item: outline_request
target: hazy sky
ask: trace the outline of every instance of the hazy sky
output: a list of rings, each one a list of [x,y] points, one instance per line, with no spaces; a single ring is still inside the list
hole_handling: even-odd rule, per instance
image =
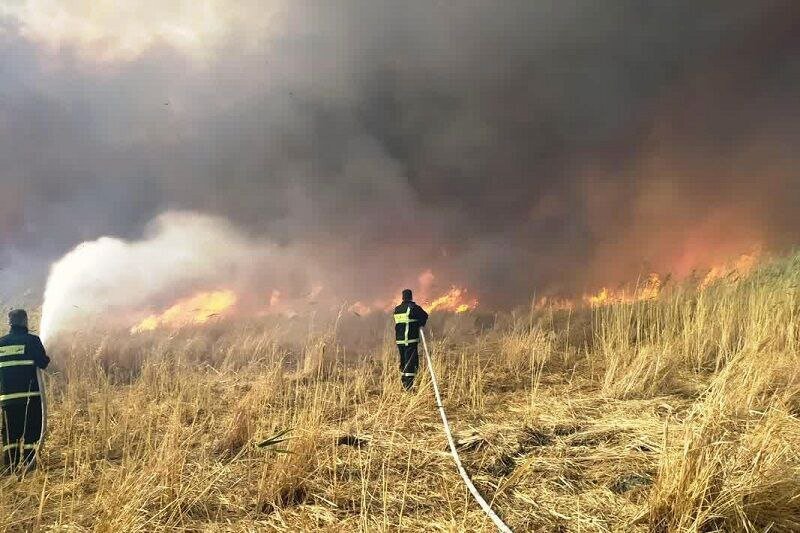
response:
[[[518,303],[534,292],[566,292],[623,280],[647,270],[684,272],[757,245],[768,247],[797,244],[800,221],[800,3],[790,1],[708,0],[407,1],[371,0],[200,1],[3,0],[0,15],[0,291],[38,290],[48,264],[82,241],[108,235],[137,239],[155,216],[169,210],[191,210],[227,217],[248,236],[303,250],[348,295],[362,298],[431,267],[442,279],[473,287],[485,301]]]

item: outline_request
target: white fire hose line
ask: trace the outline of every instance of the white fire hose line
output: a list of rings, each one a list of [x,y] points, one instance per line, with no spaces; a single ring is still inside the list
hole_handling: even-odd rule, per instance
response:
[[[512,533],[512,531],[492,509],[479,492],[472,482],[461,462],[444,408],[432,362],[427,345],[424,331],[420,328],[420,333],[435,394],[437,405],[443,424],[445,432],[453,459],[465,484],[477,502],[499,530],[504,533]]]
[[[43,371],[37,367],[36,372],[38,385],[40,392],[41,416],[42,416],[41,427],[41,432],[37,452],[43,447],[47,431],[48,415],[46,389]]]

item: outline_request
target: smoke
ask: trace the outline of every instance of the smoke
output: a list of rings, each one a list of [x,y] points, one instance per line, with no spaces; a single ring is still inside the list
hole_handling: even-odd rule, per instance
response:
[[[27,0],[0,7],[0,14],[8,14],[20,21],[20,34],[53,50],[72,46],[82,58],[107,62],[132,60],[152,46],[162,44],[170,46],[192,55],[196,59],[203,59],[208,50],[219,43],[232,29],[263,32],[270,21],[271,8],[278,6],[279,2],[239,3],[239,9],[231,9],[224,0],[205,0],[202,5],[182,0],[166,3],[155,0],[140,0],[122,3],[111,0],[98,0],[89,5],[75,0]]]
[[[269,301],[268,287],[288,287],[290,280],[305,282],[304,261],[297,261],[288,250],[282,250],[268,243],[249,240],[223,219],[189,212],[169,212],[158,217],[148,228],[142,239],[128,242],[111,236],[80,244],[53,265],[46,285],[40,331],[43,339],[51,338],[61,332],[84,330],[98,324],[114,324],[130,327],[134,318],[148,309],[156,309],[200,287],[230,290],[247,286],[255,305]],[[257,276],[264,290],[258,291],[252,281]]]
[[[732,0],[703,2],[610,1],[398,2],[383,0],[236,2],[129,2],[123,10],[108,2],[26,0],[0,10],[0,266],[0,294],[13,296],[30,287],[52,262],[85,240],[100,255],[153,239],[147,224],[162,212],[188,210],[223,218],[244,248],[272,247],[293,257],[288,261],[344,299],[369,301],[414,280],[430,268],[441,282],[468,286],[485,305],[514,305],[538,294],[582,291],[651,271],[684,273],[757,246],[769,249],[797,244],[800,190],[796,172],[800,143],[796,99],[800,85],[800,12],[797,2]],[[247,275],[255,293],[271,283],[256,271]],[[223,268],[208,268],[198,280],[210,284]],[[162,294],[155,290],[139,302],[149,305]],[[52,317],[74,305],[64,300]],[[119,241],[96,240],[114,234]]]

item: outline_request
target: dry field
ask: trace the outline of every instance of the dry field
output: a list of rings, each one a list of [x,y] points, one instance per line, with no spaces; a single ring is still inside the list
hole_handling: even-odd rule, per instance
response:
[[[385,317],[344,315],[326,322],[278,319],[136,335],[84,332],[50,347],[55,366],[49,374],[50,432],[39,470],[23,480],[0,478],[0,525],[7,531],[384,531],[492,531],[491,525],[465,490],[449,455],[426,372],[413,394],[400,391],[396,360]],[[729,277],[701,291],[690,283],[666,288],[658,299],[578,311],[526,310],[496,316],[435,316],[430,326],[436,369],[464,463],[479,488],[514,531],[800,531],[800,316],[800,256],[767,263],[744,279]],[[288,429],[281,442],[260,444]]]

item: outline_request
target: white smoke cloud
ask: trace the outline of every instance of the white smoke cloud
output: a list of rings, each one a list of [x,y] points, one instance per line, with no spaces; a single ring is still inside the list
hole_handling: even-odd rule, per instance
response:
[[[112,0],[24,0],[0,7],[0,15],[10,16],[19,23],[22,35],[55,51],[65,47],[74,47],[83,58],[102,61],[133,60],[150,47],[165,44],[196,58],[203,58],[234,32],[240,38],[256,40],[266,33],[284,3],[280,0],[232,3],[225,0],[139,0],[128,2]]]
[[[60,332],[78,330],[101,319],[108,320],[145,309],[160,302],[166,302],[196,287],[218,288],[221,283],[229,287],[246,282],[257,268],[261,278],[277,277],[285,279],[290,271],[297,272],[298,264],[292,261],[289,252],[280,250],[271,244],[250,240],[224,219],[191,212],[169,212],[160,216],[151,224],[142,240],[130,242],[112,237],[104,237],[80,244],[53,265],[46,286],[42,311],[41,336],[47,340]]]

